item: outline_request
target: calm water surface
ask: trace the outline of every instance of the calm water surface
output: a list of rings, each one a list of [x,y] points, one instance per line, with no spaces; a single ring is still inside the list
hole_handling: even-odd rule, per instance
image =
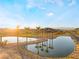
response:
[[[17,42],[17,37],[3,37],[2,40],[3,41],[7,40],[8,43],[13,43]],[[19,42],[23,42],[26,41],[26,37],[19,37]],[[27,37],[28,41],[33,41],[38,39],[32,38],[28,38]]]
[[[52,40],[50,39],[47,40],[49,41],[43,42],[43,46],[42,47],[42,43],[29,45],[25,47],[28,49],[28,50],[33,52],[42,56],[49,57],[64,57],[70,54],[74,51],[74,46],[75,48],[74,44],[75,45],[72,39],[70,38],[72,37],[66,36],[59,36],[61,37],[57,37],[57,38]],[[41,46],[41,47],[40,48],[40,46]],[[38,48],[37,49],[37,47],[38,47]],[[48,49],[48,47],[49,47],[49,48]]]

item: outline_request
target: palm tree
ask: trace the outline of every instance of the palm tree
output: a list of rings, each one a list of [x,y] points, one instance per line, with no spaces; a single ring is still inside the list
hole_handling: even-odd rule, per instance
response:
[[[38,36],[40,31],[40,27],[36,27],[36,31],[38,35],[36,36]]]
[[[26,39],[26,50],[28,48],[27,44],[29,39],[28,40],[29,33],[30,35],[29,28],[30,27],[26,28],[25,26],[24,30]]]
[[[38,35],[39,33],[41,30],[40,31],[41,28],[40,27],[36,27]],[[43,42],[42,42],[40,47],[41,49],[41,51],[45,50],[43,48]],[[43,30],[42,32],[42,37],[43,35]]]
[[[26,45],[28,41],[27,35],[28,37],[29,32],[29,28],[26,28],[25,26],[24,30],[26,38]]]
[[[2,33],[0,33],[0,42],[2,42]]]
[[[19,44],[19,27],[18,24],[16,28],[17,34],[17,48]]]
[[[40,28],[41,27],[37,27],[35,28],[39,30]]]
[[[48,53],[49,52],[48,49],[51,48],[50,45],[50,41],[49,40],[52,36],[51,37],[52,33],[52,28],[46,28],[44,29],[47,35],[48,41],[47,40],[47,45],[46,52]],[[53,44],[53,41],[52,42]]]
[[[0,47],[2,44],[2,31],[0,34]]]

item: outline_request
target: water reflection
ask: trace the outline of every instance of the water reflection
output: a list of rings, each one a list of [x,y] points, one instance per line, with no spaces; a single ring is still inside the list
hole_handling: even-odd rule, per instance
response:
[[[28,48],[27,49],[42,56],[51,57],[63,57],[68,55],[74,51],[74,43],[72,39],[70,38],[72,37],[66,36],[59,36],[61,37],[57,37],[57,38],[53,40],[53,44],[51,39],[45,42],[44,41],[42,45],[42,43],[36,44],[28,45]],[[49,43],[48,44],[48,42],[49,42]]]

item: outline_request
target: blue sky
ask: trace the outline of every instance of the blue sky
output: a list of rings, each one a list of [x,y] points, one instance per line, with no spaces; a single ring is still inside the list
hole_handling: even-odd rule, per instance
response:
[[[19,25],[22,27],[26,27],[24,26],[29,27],[34,27],[38,26],[45,27],[79,27],[79,0],[0,0],[0,27],[17,27],[15,26]]]

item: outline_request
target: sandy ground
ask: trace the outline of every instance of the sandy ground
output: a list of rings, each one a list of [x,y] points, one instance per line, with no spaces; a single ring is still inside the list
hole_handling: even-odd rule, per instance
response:
[[[7,48],[0,48],[0,59],[22,59],[21,55],[16,51],[18,50]]]

